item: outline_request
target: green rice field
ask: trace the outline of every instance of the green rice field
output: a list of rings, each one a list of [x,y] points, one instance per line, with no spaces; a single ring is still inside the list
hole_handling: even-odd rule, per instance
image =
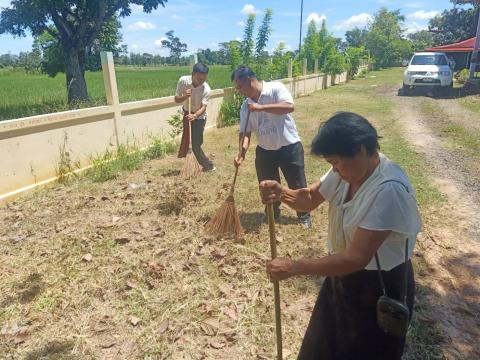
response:
[[[66,101],[67,97],[64,74],[59,74],[54,78],[38,74],[27,74],[22,70],[0,69],[0,120],[4,120],[61,111],[69,109]],[[179,76],[191,74],[191,66],[174,66],[138,68],[117,66],[116,71],[118,89],[121,102],[149,99],[173,95],[175,90]],[[86,104],[82,104],[81,107],[93,106],[106,104],[102,72],[86,72],[86,80],[91,101]],[[217,66],[210,66],[208,82],[212,89],[221,88],[231,86],[229,66]]]

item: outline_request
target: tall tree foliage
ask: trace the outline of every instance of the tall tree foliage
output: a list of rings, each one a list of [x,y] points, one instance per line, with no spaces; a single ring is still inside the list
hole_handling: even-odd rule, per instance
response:
[[[261,58],[264,54],[264,51],[267,45],[271,31],[272,33],[271,23],[273,12],[271,9],[266,9],[266,10],[257,34],[255,48],[255,54],[257,58]]]
[[[411,43],[403,37],[403,31],[402,26],[405,20],[404,16],[400,14],[400,10],[390,11],[385,8],[381,8],[375,15],[373,22],[369,25],[366,37],[366,48],[374,58],[374,66],[377,68],[382,68],[397,65],[401,63],[403,59],[408,58],[412,52]]]
[[[317,33],[316,25],[312,20],[309,24],[307,33],[304,39],[304,43],[300,52],[297,60],[307,59],[307,65],[310,70],[314,69],[315,60],[318,60],[319,70],[329,74],[337,74],[343,72],[346,66],[344,55],[338,50],[341,42],[330,33],[327,28],[326,21],[323,20],[319,31]],[[299,63],[299,61],[295,61],[295,65]]]
[[[475,36],[478,20],[478,14],[479,8],[463,8],[455,7],[451,9],[445,10],[440,14],[430,20],[429,25],[429,31],[431,31],[433,35],[433,42],[435,46],[458,42]]]
[[[126,47],[121,44],[122,40],[122,36],[120,32],[121,24],[116,15],[108,21],[104,23],[100,32],[89,48],[85,49],[85,57],[84,62],[85,70],[95,71],[101,68],[100,51],[113,51],[114,57],[118,57],[122,52],[126,52]],[[42,53],[41,65],[40,67],[42,72],[52,77],[56,76],[58,73],[65,72],[65,57],[62,47],[57,38],[50,34],[57,31],[55,27],[51,26],[49,31],[44,31],[41,35],[34,37],[33,49],[37,49]]]
[[[258,78],[265,78],[269,77],[268,65],[267,61],[269,57],[268,52],[265,50],[272,30],[271,27],[271,23],[273,15],[273,11],[267,8],[254,41],[254,34],[256,18],[256,14],[248,14],[246,24],[245,22],[244,35],[240,47],[241,60],[243,64],[251,66],[256,71]],[[236,54],[236,47],[230,47],[232,56]],[[236,62],[236,59],[230,61],[231,65]]]
[[[150,12],[160,5],[164,6],[167,0],[46,0],[39,1],[25,0],[12,0],[9,8],[4,8],[0,14],[0,33],[10,33],[16,36],[26,36],[27,31],[31,32],[34,37],[39,36],[45,31],[49,32],[52,37],[56,38],[61,45],[64,58],[69,103],[88,99],[88,93],[84,75],[86,66],[86,50],[91,48],[106,21],[107,22],[116,14],[122,17],[131,15],[131,4],[142,5],[144,12]],[[56,31],[52,31],[52,24]]]
[[[250,64],[252,60],[254,45],[253,34],[255,25],[256,15],[252,13],[248,15],[247,20],[245,25],[243,39],[241,45],[241,49],[242,59],[244,64]]]
[[[314,64],[315,60],[319,58],[321,50],[320,38],[316,26],[315,22],[313,20],[309,23],[307,33],[304,39],[304,44],[301,50],[300,58],[307,58],[307,64],[310,70],[314,69]]]
[[[412,43],[412,47],[414,52],[423,51],[433,45],[433,37],[432,33],[426,30],[422,30],[417,32],[409,34],[407,37]]]
[[[166,33],[167,39],[161,41],[162,47],[168,48],[170,51],[170,56],[172,56],[175,60],[176,58],[176,64],[179,64],[182,53],[187,51],[187,44],[180,41],[179,37],[175,36],[174,34],[174,30],[171,30]]]
[[[345,39],[348,47],[354,47],[356,48],[361,47],[366,45],[366,38],[367,30],[365,29],[361,29],[357,27],[353,29],[345,32]]]

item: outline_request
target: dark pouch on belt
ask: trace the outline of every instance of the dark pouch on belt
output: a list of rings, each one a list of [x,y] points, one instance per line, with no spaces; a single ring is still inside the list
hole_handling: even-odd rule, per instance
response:
[[[409,326],[410,314],[406,301],[407,287],[407,280],[408,270],[407,266],[408,256],[408,237],[405,244],[405,255],[404,280],[401,299],[403,297],[403,302],[397,300],[387,296],[380,265],[378,254],[375,254],[375,258],[379,275],[381,287],[384,294],[378,299],[376,306],[377,323],[380,328],[387,333],[400,338],[405,338]]]
[[[399,301],[384,295],[379,298],[376,305],[377,321],[378,326],[384,331],[399,338],[405,338],[409,325],[410,314],[407,305]]]

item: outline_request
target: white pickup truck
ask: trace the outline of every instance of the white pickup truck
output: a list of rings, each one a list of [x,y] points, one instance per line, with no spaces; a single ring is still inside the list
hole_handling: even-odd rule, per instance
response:
[[[416,87],[439,87],[443,89],[451,89],[453,86],[453,74],[452,65],[445,53],[437,52],[420,52],[413,55],[404,73],[403,88],[404,93]]]

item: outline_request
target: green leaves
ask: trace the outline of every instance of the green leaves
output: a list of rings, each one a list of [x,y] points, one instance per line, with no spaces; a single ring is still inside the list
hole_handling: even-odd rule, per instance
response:
[[[177,63],[179,63],[180,58],[182,54],[182,53],[187,51],[187,44],[180,41],[179,37],[174,36],[174,30],[171,30],[166,33],[167,39],[168,40],[162,40],[162,47],[168,48],[170,51],[170,55],[176,59]]]

